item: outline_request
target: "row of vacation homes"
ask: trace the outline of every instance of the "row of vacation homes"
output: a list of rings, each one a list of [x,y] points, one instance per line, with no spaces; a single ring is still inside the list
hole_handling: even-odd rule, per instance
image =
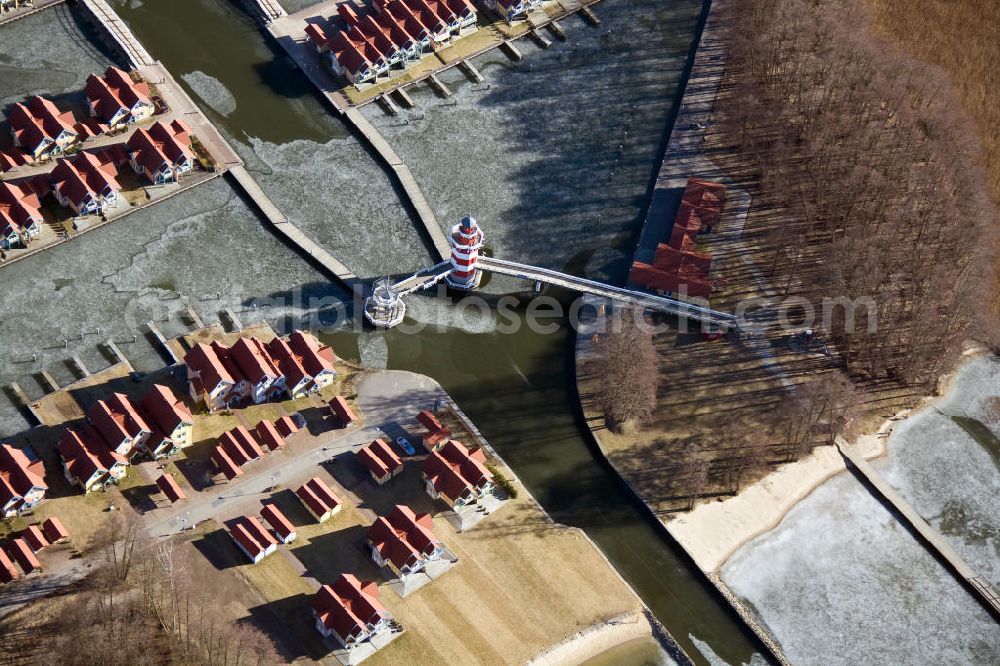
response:
[[[333,17],[326,18],[320,23],[310,23],[306,28],[307,37],[317,50],[323,63],[337,75],[345,78],[356,86],[388,77],[393,69],[402,70],[455,40],[478,30],[478,12],[470,0],[373,0],[373,12],[359,15],[355,6],[346,2],[336,5],[340,21],[335,26]],[[485,7],[499,14],[509,23],[527,16],[528,12],[542,5],[542,0],[480,0]]]
[[[317,629],[322,636],[335,639],[348,650],[392,632],[403,631],[379,601],[378,585],[372,581],[361,581],[352,574],[344,573],[331,585],[324,585],[313,598],[312,609]],[[481,449],[470,449],[450,438],[450,433],[432,413],[424,411],[418,417],[429,430],[423,441],[431,454],[424,461],[422,473],[428,494],[454,508],[476,503],[493,490],[492,474],[485,464],[485,455]],[[368,528],[367,541],[372,560],[402,582],[425,571],[432,563],[441,561],[456,562],[455,558],[433,531],[430,514],[417,514],[407,506],[397,505],[388,516],[381,516]],[[227,523],[231,537],[242,552],[255,564],[277,550],[278,545],[291,543],[298,537],[294,527],[275,505],[265,505],[260,516],[270,529],[254,516],[243,516]],[[318,523],[324,522],[341,510],[342,502],[322,479],[315,476],[294,492],[297,498]],[[381,485],[399,473],[404,462],[386,441],[379,438],[357,452],[357,458],[367,467],[374,481]]]
[[[0,182],[0,249],[24,247],[39,236],[44,221],[42,201],[50,192],[59,204],[72,210],[75,216],[102,215],[120,206],[123,201],[120,169],[127,165],[154,184],[176,181],[181,174],[191,171],[195,162],[191,141],[190,128],[180,119],[169,123],[157,122],[147,129],[137,129],[126,142],[80,152],[71,157],[60,157],[49,173],[19,180]]]
[[[59,519],[55,517],[51,517],[39,524],[29,525],[19,536],[8,539],[5,545],[0,551],[0,583],[9,583],[23,576],[42,571],[42,564],[36,554],[50,545],[68,541],[69,535]]]
[[[658,244],[651,264],[638,261],[633,262],[629,276],[630,283],[669,295],[680,295],[690,297],[709,298],[716,283],[710,277],[712,255],[695,250],[696,237],[703,233],[711,233],[717,226],[725,201],[725,185],[692,177],[688,180],[669,240]]]
[[[240,337],[231,347],[214,340],[211,344],[199,343],[193,346],[184,357],[192,400],[203,404],[210,411],[229,408],[250,402],[258,404],[286,395],[294,399],[318,392],[333,382],[336,376],[334,365],[336,360],[333,350],[310,334],[296,329],[285,339],[278,336],[267,343],[255,337]]]
[[[81,428],[65,430],[58,446],[66,478],[86,492],[105,489],[125,477],[129,464],[138,459],[161,459],[172,455],[191,444],[194,422],[190,409],[169,387],[156,384],[136,404],[125,394],[114,393],[94,404],[87,412],[87,422]],[[307,333],[295,330],[287,339],[276,338],[266,345],[256,338],[240,338],[231,348],[214,341],[211,345],[198,344],[186,356],[192,398],[214,408],[209,396],[226,395],[222,405],[233,405],[252,395],[256,403],[287,393],[297,398],[328,384],[335,375],[332,350]],[[263,451],[242,425],[220,438],[220,449],[233,465],[237,450],[226,446],[232,441],[240,443],[255,455],[237,455],[236,469],[249,460],[259,458]],[[286,417],[276,423],[262,422],[256,428],[257,434],[271,450],[284,446],[283,436],[299,429],[291,418]],[[216,460],[217,464],[229,479],[239,474]],[[203,393],[203,380],[213,378],[212,391]]]
[[[25,103],[15,103],[6,117],[14,143],[21,151],[0,153],[0,171],[7,171],[21,165],[64,153],[68,149],[96,136],[116,130],[127,125],[141,122],[153,116],[157,108],[151,97],[150,86],[137,74],[131,75],[115,67],[109,67],[103,77],[90,74],[83,89],[88,101],[89,118],[79,122],[71,110],[60,110],[53,101],[41,96],[34,96]]]
[[[0,13],[11,11],[21,7],[27,7],[34,6],[33,0],[0,0]]]

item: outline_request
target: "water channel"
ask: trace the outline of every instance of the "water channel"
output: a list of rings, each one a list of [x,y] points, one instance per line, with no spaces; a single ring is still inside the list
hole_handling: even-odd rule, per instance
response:
[[[456,98],[447,102],[425,93],[416,94],[425,116],[374,120],[407,160],[443,222],[472,206],[489,221],[497,250],[582,274],[620,280],[634,241],[679,81],[703,7],[697,1],[610,0],[599,7],[604,23],[595,30],[576,18],[566,22],[569,39],[543,52],[525,43],[525,61],[514,66],[487,55],[480,64],[489,86],[455,83]],[[357,333],[345,330],[328,334],[339,354],[374,365],[422,372],[437,378],[459,402],[555,519],[584,529],[697,663],[749,663],[756,650],[747,632],[592,451],[573,388],[573,334],[562,320],[553,333],[499,334],[490,322],[469,325],[443,299],[419,298],[410,307],[415,319],[439,324],[419,332]],[[228,136],[270,196],[294,220],[363,276],[402,273],[427,264],[430,258],[389,181],[369,155],[317,99],[304,78],[232,0],[122,0],[113,4],[153,55],[163,61]],[[300,290],[312,295],[343,295],[255,224],[252,212],[219,181],[189,194],[140,214],[62,247],[57,254],[4,269],[4,277],[30,284],[32,270],[46,264],[57,294],[44,302],[58,309],[71,297],[94,299],[79,325],[38,319],[28,339],[44,339],[44,330],[86,330],[112,318],[121,305],[102,294],[131,303],[183,294],[213,310],[230,305],[246,312],[248,299]],[[29,304],[8,302],[4,308],[7,321],[32,318]],[[71,261],[108,253],[98,270],[70,270]],[[302,309],[292,306],[260,313],[278,322]],[[657,68],[639,67],[634,60],[659,57]],[[491,291],[507,291],[511,284],[495,282]],[[602,51],[613,55],[606,65],[597,57]],[[99,289],[84,289],[89,275]]]

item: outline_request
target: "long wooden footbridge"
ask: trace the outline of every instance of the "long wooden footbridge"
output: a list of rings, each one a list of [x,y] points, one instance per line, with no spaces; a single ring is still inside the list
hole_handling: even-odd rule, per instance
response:
[[[132,69],[136,69],[155,64],[155,60],[118,16],[105,0],[81,0],[81,2],[104,30],[109,33],[112,39],[121,49],[128,60]]]

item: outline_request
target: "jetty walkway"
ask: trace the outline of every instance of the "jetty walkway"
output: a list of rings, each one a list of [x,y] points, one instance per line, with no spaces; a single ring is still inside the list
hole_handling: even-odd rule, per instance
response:
[[[152,65],[156,62],[130,30],[118,16],[105,0],[81,0],[81,3],[97,21],[100,27],[109,33],[114,43],[118,45],[128,60],[132,69],[139,69],[145,66]]]
[[[297,226],[288,221],[287,217],[273,204],[242,164],[229,169],[228,173],[269,222],[281,235],[307,255],[326,272],[334,277],[350,289],[359,283],[357,276],[331,254],[305,235]]]
[[[838,438],[837,447],[841,454],[867,483],[871,489],[896,511],[904,523],[914,531],[929,550],[957,576],[999,623],[1000,621],[1000,594],[989,581],[974,571],[962,557],[955,551],[944,537],[926,522],[906,500],[861,456],[854,453],[849,445]]]

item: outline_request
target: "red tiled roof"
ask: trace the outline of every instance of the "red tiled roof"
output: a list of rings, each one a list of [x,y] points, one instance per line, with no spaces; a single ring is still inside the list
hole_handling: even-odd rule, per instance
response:
[[[141,407],[148,416],[150,421],[158,428],[160,432],[168,435],[183,423],[193,423],[193,418],[189,409],[185,403],[173,393],[169,387],[155,383],[143,396],[140,403]]]
[[[94,106],[98,116],[108,121],[122,109],[130,111],[138,101],[142,101],[151,105],[149,86],[144,81],[134,82],[128,74],[114,67],[108,67],[103,78],[92,74],[88,77],[84,90],[88,98]]]
[[[29,525],[22,534],[22,538],[26,541],[33,551],[37,553],[45,547],[49,545],[49,543],[42,531],[37,525]]]
[[[59,453],[65,462],[72,476],[85,483],[97,472],[108,473],[113,466],[126,462],[124,456],[109,449],[93,426],[86,425],[79,431],[68,429],[64,432],[57,447]]]
[[[4,172],[9,171],[21,166],[34,163],[35,161],[31,155],[18,149],[14,149],[7,151],[0,151],[0,172]]]
[[[694,206],[720,209],[724,205],[726,188],[721,183],[690,177],[686,186],[682,201]]]
[[[195,159],[191,150],[191,128],[182,120],[176,119],[167,125],[160,120],[149,127],[149,135],[160,144],[161,149],[172,162],[176,164],[184,159],[191,160]]]
[[[15,183],[9,182],[0,182],[0,213],[21,227],[29,227],[32,221],[40,222],[44,219],[41,212],[41,204],[39,195],[30,182],[23,180]]]
[[[712,263],[712,256],[706,253],[681,251],[665,244],[659,244],[654,255],[653,266],[659,270],[685,275],[692,274],[696,277],[708,278]]]
[[[342,396],[337,396],[330,400],[328,404],[336,416],[343,422],[351,422],[356,420],[357,418],[347,402]]]
[[[117,170],[113,164],[101,164],[95,156],[89,153],[83,152],[72,158],[60,157],[56,166],[51,173],[54,189],[78,208],[82,205],[88,197],[96,201],[108,190],[119,192],[121,187],[116,178]]]
[[[112,393],[107,400],[99,400],[88,412],[87,417],[110,447],[115,448],[126,438],[134,438],[144,431],[151,432],[151,428],[127,396],[120,393]]]
[[[674,292],[685,290],[688,296],[708,298],[711,294],[712,286],[710,282],[706,280],[692,277],[682,278],[675,274],[659,270],[652,266],[642,262],[634,261],[629,276],[629,281],[644,287]]]
[[[20,145],[32,149],[47,138],[54,141],[63,131],[73,132],[72,126],[75,122],[72,112],[60,112],[51,101],[40,96],[30,98],[27,105],[17,103],[12,107],[8,117],[8,121]]]
[[[311,375],[305,370],[302,357],[294,352],[283,338],[277,337],[267,343],[267,350],[272,360],[286,379],[286,385],[290,389],[298,386],[303,379],[312,379]]]
[[[254,433],[261,442],[271,451],[283,448],[285,445],[284,439],[276,427],[275,424],[268,420],[261,420],[254,429]]]
[[[242,465],[262,457],[264,452],[257,441],[243,425],[239,425],[222,434],[219,439],[220,444],[233,460]]]
[[[333,510],[340,505],[340,501],[326,483],[321,479],[317,477],[313,477],[297,490],[296,493],[300,500],[310,508],[314,514],[321,516]]]
[[[335,631],[337,635],[345,639],[354,639],[364,634],[368,625],[377,623],[388,614],[379,600],[378,586],[372,582],[361,583],[356,577],[350,574],[342,574],[332,585],[324,585],[317,593],[313,601],[313,609],[317,617],[327,628]]]
[[[441,449],[432,452],[424,462],[423,471],[426,478],[431,481],[435,489],[453,500],[466,496],[492,479],[492,474],[485,466],[485,456],[480,449],[470,450],[458,441],[450,439]]]
[[[240,337],[230,348],[230,353],[243,374],[251,383],[256,384],[267,378],[274,379],[281,375],[262,342],[255,338]]]
[[[291,534],[295,533],[295,528],[274,504],[268,504],[263,507],[261,511],[262,518],[275,530],[282,540],[287,539]]]
[[[277,543],[273,536],[267,531],[254,516],[243,516],[232,520],[227,523],[232,537],[246,549],[253,558]]]
[[[47,539],[51,543],[55,543],[69,539],[69,534],[61,522],[57,517],[53,516],[45,520],[42,524],[42,529]]]
[[[440,430],[444,427],[439,419],[431,412],[427,410],[423,410],[418,413],[416,418],[428,431],[433,432]]]
[[[287,415],[280,418],[275,424],[278,431],[283,437],[287,437],[293,433],[298,432],[299,428],[294,419],[290,416]]]
[[[313,378],[325,370],[331,372],[335,371],[334,366],[336,357],[331,347],[322,343],[311,334],[296,329],[288,337],[288,345],[294,353],[300,357],[303,367]]]
[[[9,554],[21,567],[26,574],[36,570],[41,570],[41,564],[28,544],[22,536],[7,542],[7,550]]]
[[[184,361],[189,369],[198,373],[205,390],[211,392],[221,381],[233,385],[236,381],[217,354],[219,348],[201,343],[197,343],[185,354]]]
[[[218,469],[230,480],[231,480],[243,474],[242,469],[237,465],[233,461],[221,446],[217,446],[211,455],[211,459]]]
[[[47,490],[48,487],[44,480],[44,471],[40,459],[32,462],[24,452],[7,444],[0,444],[0,509],[13,499],[22,497],[36,487]]]
[[[0,550],[0,582],[7,583],[15,580],[20,577],[20,573],[8,555],[4,550]]]
[[[432,519],[428,513],[417,514],[408,507],[397,505],[388,517],[379,517],[368,530],[368,540],[384,560],[391,561],[397,569],[413,564],[431,555],[440,543],[432,530]]]
[[[403,461],[383,439],[377,439],[361,449],[356,454],[358,458],[378,479],[390,474],[403,465]]]
[[[156,479],[156,484],[159,488],[167,497],[173,503],[186,499],[186,495],[183,491],[174,477],[171,474],[165,473]]]

